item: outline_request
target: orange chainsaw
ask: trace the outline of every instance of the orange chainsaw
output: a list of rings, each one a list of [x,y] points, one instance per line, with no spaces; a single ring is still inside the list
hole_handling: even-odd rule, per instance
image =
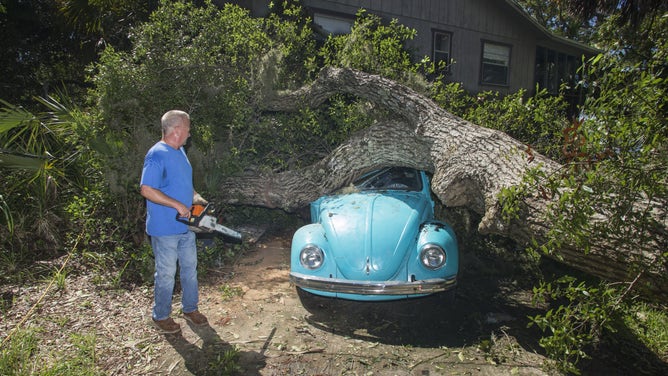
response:
[[[203,205],[199,204],[195,204],[191,206],[191,214],[190,218],[181,217],[177,215],[177,220],[190,226],[195,233],[207,232],[209,233],[216,232],[222,235],[225,241],[236,243],[242,243],[242,235],[238,232],[220,224],[217,218],[213,215],[215,210],[210,204]]]

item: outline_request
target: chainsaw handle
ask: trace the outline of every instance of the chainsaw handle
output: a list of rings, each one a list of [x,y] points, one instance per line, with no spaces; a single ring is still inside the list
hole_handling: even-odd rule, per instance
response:
[[[192,217],[192,216],[188,218],[189,217],[185,217],[179,216],[179,214],[177,212],[176,219],[176,220],[185,224],[189,225],[193,225],[196,218]]]
[[[185,224],[193,226],[197,226],[202,217],[210,210],[209,207],[210,205],[207,203],[206,205],[196,204],[192,205],[190,209],[190,214],[191,214],[189,218],[180,216],[178,211],[176,215],[176,220]]]

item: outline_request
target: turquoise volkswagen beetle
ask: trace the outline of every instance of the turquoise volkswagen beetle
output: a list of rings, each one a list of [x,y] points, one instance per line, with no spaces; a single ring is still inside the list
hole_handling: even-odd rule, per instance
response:
[[[333,195],[324,196],[311,203],[311,223],[297,230],[292,238],[290,280],[297,288],[316,295],[363,301],[395,300],[423,296],[439,292],[454,291],[457,281],[459,262],[458,247],[455,233],[449,225],[434,218],[434,203],[431,197],[429,179],[424,171],[401,167],[387,167],[368,173],[348,187]]]

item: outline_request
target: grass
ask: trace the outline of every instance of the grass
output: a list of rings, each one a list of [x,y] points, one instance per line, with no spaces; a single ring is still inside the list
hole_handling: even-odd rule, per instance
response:
[[[226,350],[221,354],[220,353],[213,359],[209,362],[207,370],[207,374],[216,375],[233,375],[238,374],[241,370],[238,363],[239,357],[239,352],[237,348],[233,346],[233,348]]]
[[[243,295],[243,290],[239,287],[233,287],[227,284],[225,284],[221,286],[220,285],[219,289],[221,293],[222,300],[224,301],[228,301],[234,298],[234,297]]]
[[[68,353],[61,351],[50,354],[47,358],[39,354],[40,341],[39,334],[40,330],[32,328],[17,331],[4,343],[0,355],[0,375],[38,375],[49,376],[54,375],[65,376],[100,375],[105,374],[96,367],[97,356],[96,351],[97,336],[93,334],[83,334],[75,333],[70,335],[68,341],[70,346],[63,346],[63,348],[71,347],[74,351]]]
[[[32,358],[38,349],[38,338],[35,330],[30,330],[24,330],[15,332],[13,336],[7,340],[7,338],[3,338],[2,348],[0,352],[0,374],[5,375],[30,375],[35,366],[35,360]]]
[[[624,322],[631,331],[647,348],[651,350],[665,362],[668,362],[668,311],[655,307],[643,302],[639,302],[631,306],[624,318]]]

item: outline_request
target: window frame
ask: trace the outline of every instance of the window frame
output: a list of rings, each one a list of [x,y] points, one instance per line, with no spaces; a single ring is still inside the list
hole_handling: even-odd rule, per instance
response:
[[[436,65],[440,61],[445,61],[446,65],[446,68],[449,72],[452,59],[452,44],[453,34],[454,33],[438,29],[432,29],[431,52],[432,60]],[[442,35],[447,36],[448,42],[447,51],[437,50],[436,45],[436,37],[438,34]],[[439,59],[437,60],[436,56],[437,52],[445,54],[448,57],[445,59]]]
[[[510,44],[487,40],[481,40],[480,60],[479,83],[480,85],[497,86],[506,87],[510,86],[510,75],[512,59],[512,45]],[[500,67],[503,65],[487,63],[485,61],[485,47],[488,45],[507,49],[507,56],[505,68],[505,79],[501,82],[493,82],[485,79],[485,77],[489,75],[486,70],[486,65],[489,65],[493,67]]]
[[[311,14],[313,24],[318,26],[325,32],[330,35],[344,35],[349,34],[355,22],[355,17],[351,18],[350,15],[343,13],[326,11],[322,10],[314,10]],[[333,21],[336,26],[346,25],[346,31],[338,30],[335,31],[329,30],[324,26],[322,24],[318,23],[318,19],[323,20],[328,20]]]
[[[583,59],[571,54],[540,45],[537,45],[534,63],[534,83],[541,89],[545,89],[552,94],[558,94],[562,84],[566,83],[572,87],[576,86],[579,79],[579,75],[578,71],[582,64],[577,62]]]

